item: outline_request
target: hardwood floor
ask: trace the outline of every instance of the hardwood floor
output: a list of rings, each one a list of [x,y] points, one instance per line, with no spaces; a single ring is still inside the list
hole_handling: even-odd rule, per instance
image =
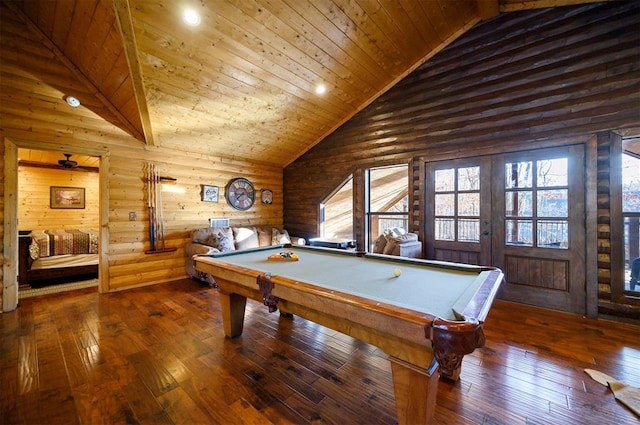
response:
[[[248,302],[245,330],[241,338],[230,340],[223,336],[217,290],[188,280],[147,288],[99,296],[93,288],[23,300],[16,311],[0,315],[0,424],[153,424],[310,424],[392,424],[396,422],[390,367],[384,353],[369,345],[297,317],[289,318],[269,313],[260,303]],[[583,368],[593,368],[640,388],[640,326],[601,320],[591,320],[550,311],[497,301],[485,324],[486,346],[465,358],[459,383],[440,381],[435,418],[437,424],[638,424],[638,417],[614,399],[610,391],[587,376]]]

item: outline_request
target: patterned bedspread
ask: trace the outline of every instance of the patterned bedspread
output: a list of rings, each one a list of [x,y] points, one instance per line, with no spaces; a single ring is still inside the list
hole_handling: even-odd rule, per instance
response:
[[[95,230],[73,229],[74,230],[44,230],[31,232],[32,242],[29,248],[31,258],[35,260],[41,257],[47,257],[56,255],[71,254],[93,254],[98,253],[98,232]]]

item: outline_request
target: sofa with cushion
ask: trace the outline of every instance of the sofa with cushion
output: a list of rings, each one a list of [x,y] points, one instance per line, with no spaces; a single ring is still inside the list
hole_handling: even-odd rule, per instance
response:
[[[374,244],[373,253],[391,255],[412,258],[422,258],[422,244],[418,239],[418,235],[414,233],[405,233],[400,229],[394,228],[386,231],[377,238]]]
[[[291,237],[286,230],[270,226],[240,226],[236,227],[209,227],[192,230],[191,239],[185,247],[186,257],[186,271],[189,276],[215,286],[215,282],[211,276],[197,271],[195,267],[194,256],[254,248],[289,243],[301,245],[307,244],[304,238]]]

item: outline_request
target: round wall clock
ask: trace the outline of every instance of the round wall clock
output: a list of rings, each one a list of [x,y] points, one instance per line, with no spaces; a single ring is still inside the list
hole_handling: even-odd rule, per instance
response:
[[[253,184],[248,180],[244,178],[237,178],[232,180],[227,186],[225,196],[228,204],[235,209],[242,211],[247,210],[253,206],[255,199],[255,190]]]

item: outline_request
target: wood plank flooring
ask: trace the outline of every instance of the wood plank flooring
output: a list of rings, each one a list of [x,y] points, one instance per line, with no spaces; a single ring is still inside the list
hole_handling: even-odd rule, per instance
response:
[[[233,341],[223,336],[217,290],[186,279],[163,285],[100,296],[90,288],[22,300],[16,311],[0,315],[0,424],[396,424],[390,367],[385,355],[376,348],[297,317],[288,318],[268,313],[264,306],[249,300],[244,334]],[[497,301],[485,324],[486,346],[465,358],[459,383],[440,381],[435,418],[437,424],[638,424],[640,419],[614,399],[610,391],[585,375],[583,368],[593,368],[640,388],[640,326],[601,320],[591,320],[550,311]]]

